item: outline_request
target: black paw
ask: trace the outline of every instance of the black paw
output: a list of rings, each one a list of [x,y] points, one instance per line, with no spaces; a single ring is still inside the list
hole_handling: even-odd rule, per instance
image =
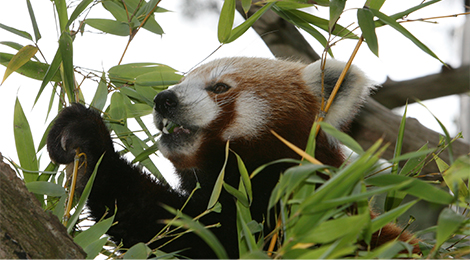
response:
[[[89,161],[98,159],[105,151],[114,151],[112,141],[107,128],[98,112],[94,110],[77,103],[75,103],[68,107],[63,109],[56,118],[52,128],[49,132],[47,139],[47,148],[51,159],[56,163],[65,164],[71,163],[74,159],[77,148],[80,153],[85,153]]]

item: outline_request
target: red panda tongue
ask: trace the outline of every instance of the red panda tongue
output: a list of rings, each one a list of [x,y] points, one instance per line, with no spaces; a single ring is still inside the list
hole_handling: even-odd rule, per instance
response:
[[[178,127],[176,127],[173,129],[173,133],[181,133],[190,134],[190,130],[184,128],[180,126]]]

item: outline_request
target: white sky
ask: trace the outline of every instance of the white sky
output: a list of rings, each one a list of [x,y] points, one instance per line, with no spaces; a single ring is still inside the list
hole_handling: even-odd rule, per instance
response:
[[[188,70],[203,60],[219,46],[217,39],[217,15],[204,13],[196,20],[189,20],[183,17],[180,11],[181,0],[163,0],[160,5],[174,12],[157,14],[157,20],[166,32],[162,37],[141,30],[130,46],[122,63],[141,62],[156,62],[165,64],[183,72]],[[388,77],[398,81],[438,72],[441,67],[440,63],[417,48],[407,39],[389,28],[380,28],[378,31],[380,58],[375,57],[363,44],[354,63],[364,70],[369,77],[380,83]],[[47,86],[37,105],[32,106],[41,82],[13,73],[0,88],[0,104],[2,108],[1,119],[3,128],[0,137],[0,152],[5,156],[17,161],[13,130],[13,113],[15,100],[18,95],[31,127],[36,148],[39,143],[43,133],[51,118],[45,118],[52,87]],[[86,68],[105,71],[118,63],[127,42],[127,38],[86,32],[84,36],[77,35],[74,44],[74,64]],[[456,31],[463,23],[464,17],[439,19],[439,24],[418,22],[405,25],[414,35],[429,47],[444,61],[455,67],[460,66],[461,40]],[[51,0],[33,0],[32,3],[42,36],[38,46],[50,63],[58,47],[57,41],[58,37]],[[210,59],[232,56],[244,56],[273,57],[254,31],[250,30],[238,40],[221,48]],[[0,23],[28,32],[33,36],[33,32],[25,1],[0,0]],[[454,122],[459,105],[458,97],[443,98],[425,103],[454,135],[457,131]],[[409,17],[421,18],[460,13],[463,9],[461,0],[445,0]],[[425,125],[439,131],[439,127],[433,118],[424,108],[415,105],[407,111],[409,116],[418,118]],[[389,15],[418,4],[422,0],[394,1],[388,0],[381,10]],[[355,45],[355,41],[345,41],[333,48],[336,59],[347,60]],[[30,43],[25,39],[0,29],[0,41],[11,41],[26,45]],[[113,17],[100,6],[94,7],[87,18]],[[90,103],[97,84],[90,81],[81,88]],[[356,11],[350,9],[342,17],[339,24],[348,25],[349,18],[355,20]],[[304,34],[317,51],[321,49],[311,36]],[[13,49],[0,44],[0,52],[15,53]],[[364,1],[350,0],[347,5],[363,6]],[[4,75],[5,67],[0,65],[0,77]],[[328,17],[312,8],[311,11],[320,16]],[[243,20],[239,16],[235,23],[239,23]],[[53,107],[52,117],[57,112]],[[39,153],[47,158],[47,153]]]

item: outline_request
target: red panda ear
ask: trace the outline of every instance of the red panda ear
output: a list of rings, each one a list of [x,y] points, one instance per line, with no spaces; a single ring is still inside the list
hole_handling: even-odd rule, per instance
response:
[[[339,129],[341,129],[351,122],[358,110],[374,86],[362,71],[353,65],[350,68],[338,91],[326,116],[325,121]],[[326,65],[324,71],[324,85],[322,89],[322,79],[321,60],[306,66],[303,72],[303,78],[308,87],[312,90],[315,96],[321,101],[322,91],[326,102],[329,97],[346,63],[335,60],[326,60]]]

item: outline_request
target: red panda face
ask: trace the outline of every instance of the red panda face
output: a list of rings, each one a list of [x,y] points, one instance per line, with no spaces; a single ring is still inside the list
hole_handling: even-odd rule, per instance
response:
[[[191,161],[199,161],[195,158],[203,145],[210,141],[212,146],[223,144],[228,140],[235,142],[251,143],[272,137],[271,130],[288,135],[308,135],[313,121],[320,111],[321,91],[321,72],[317,63],[309,65],[294,62],[257,58],[226,58],[207,63],[190,72],[179,84],[158,94],[155,98],[154,118],[157,128],[163,132],[160,141],[160,151],[178,167],[196,167]],[[343,102],[339,115],[333,115],[336,121],[341,121],[351,113],[360,103],[361,97],[350,96],[352,92],[357,96],[363,96],[365,85],[361,77],[356,77],[355,82],[348,85],[363,85],[356,91],[347,91],[349,98],[355,99],[349,102]],[[326,82],[325,90],[330,85],[335,82]],[[184,166],[175,162],[185,160]],[[342,66],[334,70],[341,72]],[[332,60],[331,64],[338,64]]]

